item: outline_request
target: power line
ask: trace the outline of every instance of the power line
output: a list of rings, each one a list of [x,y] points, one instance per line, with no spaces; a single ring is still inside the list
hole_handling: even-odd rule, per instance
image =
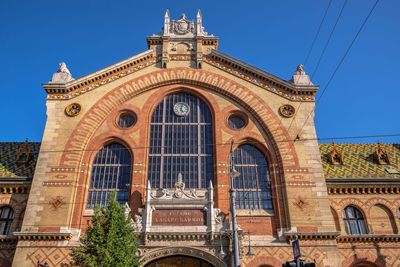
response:
[[[302,131],[311,115],[315,110],[317,105],[329,87],[333,79],[347,56],[362,30],[366,24],[372,13],[377,5],[379,1],[380,0],[376,0],[362,24],[358,30],[352,41],[348,47],[345,53],[342,57],[331,76],[321,94],[317,100],[312,110],[308,115],[303,125],[297,135],[299,135]]]
[[[320,23],[317,31],[315,35],[310,48],[306,56],[304,63],[304,65],[307,65],[308,60],[314,47],[316,41],[320,33],[320,31],[325,20],[327,14],[332,2],[332,0],[330,0],[327,7],[325,11],[322,19]]]
[[[328,141],[335,140],[356,139],[375,138],[396,137],[400,137],[400,133],[396,133],[392,134],[368,135],[343,136],[329,137],[296,139],[292,140],[287,140],[273,141],[276,143],[299,142],[308,141]],[[32,152],[32,154],[46,153],[50,153],[81,152],[93,152],[101,150],[102,148],[97,149],[83,149],[61,150],[44,150]],[[255,141],[247,140],[243,142],[233,142],[234,145],[251,144],[269,144],[265,141]],[[211,143],[202,145],[206,147],[209,146],[228,146],[232,143],[226,144],[228,143]],[[141,146],[137,146],[132,149],[145,149],[162,147],[162,146]],[[175,147],[182,148],[191,148],[194,146],[188,145],[175,145]],[[126,150],[129,148],[112,148],[116,151],[121,150]],[[166,154],[173,154],[171,153],[163,153]],[[163,146],[164,148],[169,146]],[[181,154],[186,154],[185,152]]]

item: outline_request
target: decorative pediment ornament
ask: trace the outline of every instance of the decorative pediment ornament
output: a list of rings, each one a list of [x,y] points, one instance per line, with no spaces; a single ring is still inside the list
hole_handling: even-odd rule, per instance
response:
[[[390,161],[388,155],[385,150],[381,148],[379,141],[378,143],[378,147],[374,154],[374,158],[376,162],[380,165],[390,165]]]
[[[333,147],[331,152],[328,154],[328,158],[331,164],[337,166],[343,165],[343,153],[342,153],[336,148],[335,143],[333,143]]]
[[[171,26],[171,33],[182,35],[189,33],[189,32],[194,33],[195,31],[195,27],[194,22],[186,19],[186,15],[184,14],[183,13],[180,19],[176,21],[172,21]]]
[[[52,79],[50,82],[51,83],[66,83],[71,81],[74,80],[69,70],[64,62],[60,62],[62,63],[59,63],[59,67],[58,71],[53,74]]]
[[[163,189],[153,192],[150,193],[151,198],[156,199],[174,199],[172,198],[179,199],[199,199],[199,197],[197,194],[195,189],[185,190],[185,184],[183,181],[182,174],[180,173],[179,172],[177,181],[175,184],[175,191],[172,195],[169,190],[170,189]]]

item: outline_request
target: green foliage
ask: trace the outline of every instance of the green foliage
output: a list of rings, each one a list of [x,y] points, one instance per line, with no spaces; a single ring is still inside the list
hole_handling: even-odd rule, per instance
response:
[[[85,235],[80,238],[81,245],[73,249],[71,255],[73,259],[73,264],[84,267],[130,267],[139,266],[136,256],[136,247],[135,234],[131,225],[131,220],[129,215],[126,219],[124,207],[115,200],[115,193],[113,193],[105,208],[96,207],[94,217],[91,226],[87,228]]]

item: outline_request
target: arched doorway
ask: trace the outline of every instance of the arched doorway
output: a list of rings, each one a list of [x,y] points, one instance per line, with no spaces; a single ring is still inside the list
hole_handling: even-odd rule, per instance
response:
[[[174,255],[176,256],[171,256],[163,258],[157,259],[145,265],[145,267],[213,267],[215,266],[201,259],[193,257],[181,255]]]

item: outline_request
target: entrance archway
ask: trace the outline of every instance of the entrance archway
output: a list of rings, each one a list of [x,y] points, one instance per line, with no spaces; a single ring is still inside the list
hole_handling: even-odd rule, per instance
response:
[[[215,266],[201,259],[193,257],[181,255],[177,255],[175,256],[171,256],[163,258],[157,259],[145,265],[145,267],[213,267]]]
[[[227,267],[226,263],[214,255],[210,253],[200,249],[191,247],[166,247],[158,249],[144,251],[141,261],[144,267],[181,267],[185,266],[190,267]]]

